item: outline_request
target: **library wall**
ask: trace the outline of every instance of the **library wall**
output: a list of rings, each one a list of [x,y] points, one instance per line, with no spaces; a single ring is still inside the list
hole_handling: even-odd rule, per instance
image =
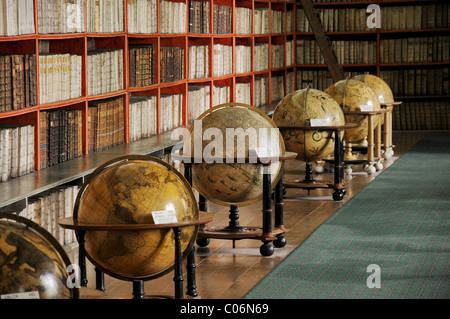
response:
[[[131,143],[167,132],[178,126],[186,126],[209,107],[228,102],[241,102],[272,110],[280,99],[292,91],[309,86],[323,90],[333,83],[299,1],[243,0],[117,0],[105,1],[83,0],[0,0],[0,113],[1,181],[5,183],[14,178],[52,167],[81,156],[103,151],[125,143]],[[447,1],[431,0],[416,0],[376,1],[381,9],[381,28],[368,28],[367,23],[367,6],[375,1],[328,1],[315,1],[315,7],[346,76],[369,73],[381,76],[391,87],[396,98],[405,102],[394,110],[394,130],[448,130],[450,113],[449,96],[449,5]]]

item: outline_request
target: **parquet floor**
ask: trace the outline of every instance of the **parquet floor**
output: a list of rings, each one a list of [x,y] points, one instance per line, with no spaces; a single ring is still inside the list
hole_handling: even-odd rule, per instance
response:
[[[233,241],[212,239],[207,247],[197,247],[196,260],[196,276],[197,290],[201,299],[240,299],[269,272],[275,267],[294,249],[300,244],[318,227],[343,205],[375,178],[380,172],[370,175],[363,172],[362,164],[354,166],[352,176],[346,175],[346,195],[342,201],[334,201],[331,196],[332,189],[317,189],[308,191],[300,189],[287,189],[284,208],[284,225],[289,230],[285,235],[288,244],[282,248],[275,248],[274,254],[269,257],[262,257],[258,251],[262,241],[249,239],[236,241],[233,249]],[[426,133],[410,132],[394,132],[393,139],[395,147],[395,153],[393,158],[384,162],[384,169],[390,165],[420,139]],[[155,280],[145,282],[145,294],[174,296],[173,271]],[[132,289],[132,283],[105,276],[105,294],[107,298],[131,297]],[[261,201],[252,205],[239,208],[239,223],[243,225],[262,226],[261,215]],[[303,179],[305,164],[298,160],[293,160],[286,163],[285,180]],[[208,210],[216,215],[211,225],[228,225],[229,208],[213,204],[209,204]],[[95,288],[95,274],[93,266],[88,262],[88,287]],[[332,180],[332,173],[317,175],[316,179]],[[75,249],[68,253],[72,261],[77,263],[77,250]],[[184,273],[184,286],[188,279]],[[86,299],[93,295],[84,295]],[[184,298],[193,298],[188,295]]]

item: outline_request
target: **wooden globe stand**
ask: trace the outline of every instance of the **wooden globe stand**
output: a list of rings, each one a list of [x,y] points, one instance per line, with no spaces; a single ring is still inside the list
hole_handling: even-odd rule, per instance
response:
[[[80,257],[79,255],[82,281],[82,285],[87,285],[86,274],[86,269],[84,245],[84,237],[87,231],[109,231],[152,230],[164,228],[172,229],[174,236],[175,257],[174,272],[175,299],[183,299],[183,283],[184,279],[183,275],[182,266],[181,233],[181,228],[189,226],[196,226],[205,224],[213,220],[213,214],[205,212],[200,212],[199,217],[196,219],[180,222],[167,224],[118,224],[116,225],[80,223],[72,218],[67,218],[59,220],[59,225],[63,228],[70,229],[76,231],[79,236],[79,247]],[[133,299],[140,299],[151,298],[151,296],[146,296],[144,292],[144,280],[133,280]],[[193,288],[192,283],[195,287],[195,264],[192,264],[192,258],[188,263],[188,281],[190,276],[194,281],[187,282],[191,285],[191,291]],[[101,280],[97,277],[97,289],[102,290]],[[101,274],[98,270],[97,275]]]
[[[197,244],[203,247],[209,245],[209,238],[233,240],[233,248],[235,240],[250,239],[262,240],[263,244],[260,248],[260,252],[262,256],[270,256],[274,253],[274,249],[271,243],[278,248],[286,246],[286,240],[283,234],[288,231],[283,224],[282,181],[281,176],[275,187],[275,192],[277,195],[275,201],[275,224],[273,229],[272,224],[272,186],[270,170],[272,162],[278,161],[282,161],[295,158],[297,154],[292,152],[286,152],[284,155],[275,157],[258,157],[257,160],[264,166],[263,180],[262,213],[262,227],[252,226],[241,226],[239,223],[238,205],[230,205],[229,225],[209,228],[206,224],[199,229]],[[192,167],[196,162],[194,158],[180,156],[175,158],[184,163],[185,171],[185,177],[192,186]],[[200,210],[206,209],[206,198],[200,195]],[[247,158],[245,162],[249,162]],[[206,160],[202,158],[202,161]],[[237,159],[234,159],[237,163]]]
[[[367,151],[367,157],[363,158],[357,157],[344,156],[344,165],[350,165],[362,163],[366,163],[364,169],[366,173],[370,175],[374,173],[378,170],[382,170],[383,168],[381,156],[381,123],[374,128],[374,122],[375,116],[379,116],[387,113],[391,110],[389,109],[380,109],[382,110],[370,111],[344,111],[344,115],[356,115],[367,116],[368,120],[367,148],[366,146]],[[353,150],[358,149],[353,145],[349,145],[346,154],[353,154]],[[351,169],[346,169],[349,175],[351,173]]]
[[[394,106],[402,104],[401,100],[400,102],[386,103],[380,103],[381,107],[388,110],[388,112],[384,113],[383,139],[383,146],[382,148],[384,149],[383,156],[386,160],[387,159],[391,158],[394,154],[394,147],[392,137],[392,114]]]
[[[344,155],[343,150],[343,142],[341,138],[342,132],[346,129],[356,127],[356,124],[348,124],[341,126],[309,126],[295,127],[296,130],[304,130],[304,133],[311,130],[324,131],[331,131],[335,133],[334,144],[334,157],[333,161],[335,169],[334,170],[334,181],[316,181],[313,176],[312,164],[306,160],[305,179],[293,181],[283,183],[283,187],[288,188],[297,188],[311,190],[309,189],[326,188],[330,188],[334,190],[332,197],[335,200],[342,200],[346,192],[345,187],[344,174],[343,159]],[[293,130],[293,127],[279,127],[280,130],[287,129]]]

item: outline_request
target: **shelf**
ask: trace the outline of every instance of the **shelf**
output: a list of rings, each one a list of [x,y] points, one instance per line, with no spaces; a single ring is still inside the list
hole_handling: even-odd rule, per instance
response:
[[[171,137],[172,132],[167,132],[149,138],[126,144],[121,145],[104,151],[91,153],[69,161],[64,162],[52,167],[16,178],[0,184],[0,208],[13,204],[19,201],[41,193],[45,191],[76,180],[85,177],[91,173],[99,166],[108,161],[120,156],[129,155],[146,155],[160,151],[172,147],[180,141],[178,140],[172,140]]]

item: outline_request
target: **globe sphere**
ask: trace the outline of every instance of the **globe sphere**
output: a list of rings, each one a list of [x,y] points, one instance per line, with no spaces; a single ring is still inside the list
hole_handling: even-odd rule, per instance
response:
[[[360,75],[355,75],[352,79],[360,81],[368,85],[373,91],[376,95],[380,104],[387,104],[394,103],[394,99],[392,91],[388,84],[381,78],[377,76],[369,74],[358,74]]]
[[[241,206],[248,205],[262,198],[263,188],[263,175],[264,171],[263,164],[257,161],[256,154],[261,156],[268,155],[277,157],[285,153],[284,143],[280,133],[274,122],[263,112],[250,105],[238,103],[227,103],[213,107],[199,116],[190,127],[190,138],[185,140],[183,148],[183,154],[191,153],[195,156],[195,147],[199,148],[202,155],[202,161],[195,160],[192,166],[192,183],[196,190],[208,200],[221,205],[232,205]],[[279,161],[272,161],[270,167],[271,185],[273,188],[280,176],[283,164]],[[214,137],[210,134],[214,132]]]
[[[360,114],[345,114],[345,111],[361,111],[361,106],[371,106],[373,111],[379,111],[381,108],[377,97],[371,88],[366,84],[360,81],[352,79],[346,79],[337,82],[328,87],[325,92],[335,99],[338,104],[340,105],[344,112],[346,123],[352,123],[357,125],[356,127],[347,129],[345,133],[344,140],[352,143],[364,140],[368,134],[368,116]],[[374,129],[379,123],[379,116],[374,116],[373,127]]]
[[[298,90],[287,95],[279,102],[274,111],[272,118],[281,131],[287,151],[291,151],[297,153],[297,158],[308,162],[315,161],[328,156],[334,151],[334,132],[329,130],[309,130],[299,129],[299,127],[309,127],[311,119],[319,119],[324,121],[324,125],[331,126],[338,126],[345,125],[345,120],[343,112],[341,108],[331,96],[319,90],[310,88]]]
[[[176,215],[178,222],[190,220],[197,218],[199,213],[195,197],[189,184],[184,177],[171,166],[161,160],[148,156],[126,156],[118,158],[106,163],[93,172],[91,178],[82,185],[75,203],[74,212],[74,220],[80,223],[107,225],[130,224],[155,224],[152,212],[173,210]],[[86,254],[90,261],[104,272],[114,277],[124,280],[144,280],[153,279],[164,274],[173,269],[175,261],[175,249],[172,228],[158,228],[149,230],[91,231],[86,231],[85,238],[85,246]],[[181,240],[181,246],[183,258],[188,254],[195,240],[198,230],[197,226],[182,227]]]
[[[78,289],[70,287],[67,283],[69,276],[67,269],[71,262],[57,240],[52,237],[52,235],[35,223],[29,220],[11,213],[0,213],[0,295],[19,294],[25,298],[54,299],[73,299],[78,298]]]

